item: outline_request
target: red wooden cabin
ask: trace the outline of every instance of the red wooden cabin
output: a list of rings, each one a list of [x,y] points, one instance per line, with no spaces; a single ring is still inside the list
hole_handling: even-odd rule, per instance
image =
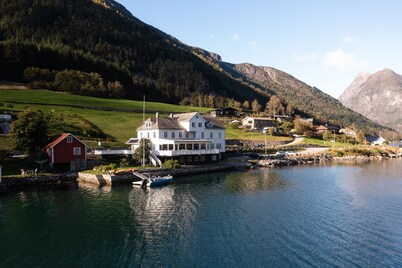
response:
[[[79,168],[82,164],[80,163],[85,163],[86,159],[86,152],[87,146],[76,137],[69,133],[64,133],[58,138],[52,142],[48,144],[45,148],[49,157],[49,161],[54,168],[69,167],[70,170],[75,170]]]

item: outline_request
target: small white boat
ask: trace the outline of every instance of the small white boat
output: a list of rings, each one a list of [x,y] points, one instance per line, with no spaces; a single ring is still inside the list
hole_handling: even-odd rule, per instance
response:
[[[162,176],[164,177],[158,176],[151,176],[148,174],[144,173],[139,175],[141,175],[142,176],[138,176],[138,174],[133,174],[141,178],[141,179],[142,180],[133,182],[133,186],[137,186],[142,188],[151,187],[155,187],[164,185],[168,184],[173,180],[173,176],[172,175]]]

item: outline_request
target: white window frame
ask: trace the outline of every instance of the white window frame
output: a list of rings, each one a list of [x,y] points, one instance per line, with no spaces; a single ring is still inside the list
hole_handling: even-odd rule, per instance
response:
[[[73,143],[73,137],[72,136],[68,136],[67,139],[67,143]]]
[[[74,156],[78,156],[81,155],[81,147],[73,147],[73,154]]]

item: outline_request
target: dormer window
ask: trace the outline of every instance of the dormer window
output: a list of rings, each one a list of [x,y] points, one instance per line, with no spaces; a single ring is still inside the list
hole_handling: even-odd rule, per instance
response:
[[[201,128],[202,127],[202,123],[200,123],[197,125]]]
[[[73,141],[73,137],[72,136],[68,136],[67,139],[67,143],[72,143]]]

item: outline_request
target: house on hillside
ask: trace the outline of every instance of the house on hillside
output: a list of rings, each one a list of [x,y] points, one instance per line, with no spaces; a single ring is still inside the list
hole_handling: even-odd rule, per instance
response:
[[[225,128],[217,121],[212,117],[203,116],[197,112],[172,115],[168,117],[161,117],[157,112],[155,117],[150,118],[145,121],[143,125],[137,128],[137,138],[132,138],[126,143],[131,145],[133,150],[137,149],[140,145],[140,140],[143,138],[149,139],[152,143],[151,156],[151,160],[154,165],[160,164],[169,159],[174,159],[183,164],[192,164],[212,162],[218,162],[225,154]]]
[[[11,119],[12,119],[11,115],[5,114],[0,114],[0,134],[8,134],[10,130]]]
[[[213,116],[211,117],[240,117],[241,113],[238,110],[231,107],[226,107],[228,108],[223,108],[210,111],[206,114]]]
[[[388,142],[387,140],[380,136],[375,136],[376,135],[372,136],[367,136],[365,137],[367,142],[374,146],[375,145],[383,145],[387,142]]]
[[[277,127],[275,123],[275,120],[269,118],[261,117],[247,117],[242,120],[242,125],[251,128],[249,129],[254,129],[261,130],[265,128],[274,128],[274,132],[277,132]]]
[[[86,152],[88,147],[81,141],[73,135],[69,133],[64,133],[55,140],[47,145],[45,148],[48,155],[49,161],[52,167],[57,170],[67,170],[72,171],[86,168],[86,164],[87,156]]]
[[[352,130],[354,129],[348,128],[343,128],[338,131],[340,132],[338,133],[343,134],[350,137],[356,138],[357,134],[356,131]]]
[[[328,131],[328,132],[335,133],[333,132],[338,133],[340,129],[339,127],[326,124],[327,125],[321,125],[315,128],[316,129],[316,133],[321,134],[322,134]]]

